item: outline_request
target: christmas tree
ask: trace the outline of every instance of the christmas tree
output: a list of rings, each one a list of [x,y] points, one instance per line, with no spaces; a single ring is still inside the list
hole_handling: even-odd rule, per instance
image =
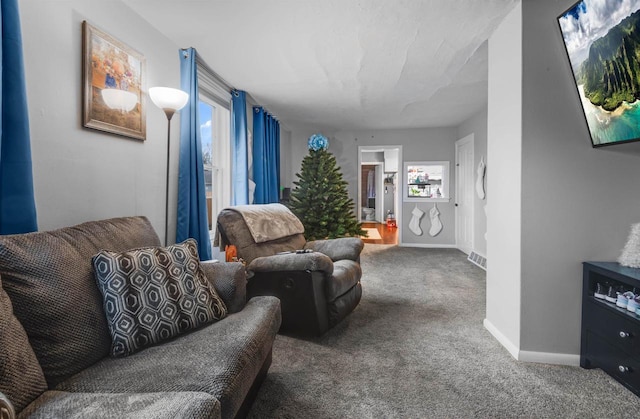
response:
[[[296,174],[299,180],[293,183],[296,187],[291,193],[290,209],[301,221],[305,228],[305,236],[307,240],[311,240],[352,236],[361,236],[366,234],[357,220],[354,213],[354,201],[349,198],[347,188],[348,184],[343,178],[334,156],[327,151],[328,143],[327,138],[319,134],[314,134],[308,140],[309,153],[302,161],[301,172]]]

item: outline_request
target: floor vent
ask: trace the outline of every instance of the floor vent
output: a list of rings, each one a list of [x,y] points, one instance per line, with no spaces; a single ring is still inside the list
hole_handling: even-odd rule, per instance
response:
[[[486,259],[485,257],[480,255],[474,251],[473,251],[468,255],[468,260],[483,269],[486,270]]]

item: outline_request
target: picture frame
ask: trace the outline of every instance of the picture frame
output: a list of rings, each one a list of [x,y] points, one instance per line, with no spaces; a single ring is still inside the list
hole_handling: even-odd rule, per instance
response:
[[[83,20],[82,25],[82,93],[83,97],[82,118],[84,127],[144,141],[146,137],[145,71],[146,61],[143,55],[117,39]]]
[[[636,2],[620,2],[616,0],[579,0],[557,18],[581,106],[591,139],[592,147],[598,147],[640,141],[640,62],[635,58],[640,52],[640,43],[635,40],[640,32],[640,4]]]

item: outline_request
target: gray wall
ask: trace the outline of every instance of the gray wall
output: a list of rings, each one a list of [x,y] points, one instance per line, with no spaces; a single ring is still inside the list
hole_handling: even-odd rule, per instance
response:
[[[523,2],[523,20],[522,228],[522,321],[521,348],[528,351],[579,354],[580,322],[581,262],[588,260],[616,260],[624,246],[631,224],[640,222],[640,143],[620,145],[597,149],[591,147],[590,140],[556,18],[573,4],[574,0],[543,2],[528,0]]]
[[[179,69],[178,46],[172,43],[121,2],[71,1],[39,2],[21,0],[20,7],[31,134],[35,194],[40,230],[52,229],[85,221],[119,216],[144,215],[148,217],[162,239],[164,235],[166,152],[167,121],[164,113],[147,99],[147,140],[143,142],[81,128],[81,21],[86,20],[137,50],[147,58],[146,85],[179,87]],[[174,175],[171,182],[172,220],[175,220],[179,115],[172,120],[172,171]]]
[[[474,134],[474,167],[476,169],[483,156],[486,164],[487,160],[487,110],[485,109],[468,119],[458,126],[458,138],[463,138],[470,134]],[[487,221],[484,206],[488,203],[489,197],[489,192],[486,187],[486,180],[488,176],[490,168],[487,167],[485,178],[485,200],[480,199],[474,189],[474,237],[473,250],[486,257],[486,251],[487,244],[485,236],[487,225]],[[474,180],[476,177],[476,171],[474,168]]]
[[[280,139],[280,163],[281,187],[291,187],[293,179],[292,166],[292,133],[286,127],[281,124]]]
[[[488,217],[487,327],[519,359],[577,364],[580,346],[581,284],[581,262],[588,260],[616,260],[625,243],[631,223],[639,223],[640,185],[640,144],[636,143],[596,149],[592,147],[556,18],[575,1],[541,2],[525,0],[504,20],[489,42],[488,173],[489,212]]]
[[[307,138],[314,133],[321,132],[330,138],[329,150],[333,152],[342,168],[344,177],[349,183],[349,190],[352,197],[357,196],[357,147],[361,145],[404,145],[404,160],[431,160],[436,155],[444,156],[443,160],[450,160],[451,164],[450,194],[454,199],[455,191],[455,141],[469,134],[474,133],[474,158],[476,167],[483,155],[487,162],[487,110],[485,109],[465,121],[456,128],[440,128],[405,130],[389,130],[334,132],[329,130],[298,129],[293,132],[291,139],[291,149],[289,153],[293,159],[291,164],[292,180],[297,180],[295,173],[299,171],[301,161],[307,153]],[[424,232],[423,236],[416,236],[408,230],[408,224],[411,219],[411,211],[415,204],[407,203],[403,212],[404,218],[403,242],[410,244],[440,244],[451,245],[455,244],[453,198],[450,203],[437,203],[442,214],[442,209],[446,207],[446,215],[441,214],[441,220],[447,223],[441,234],[432,239],[427,233],[429,226],[428,212],[420,222]],[[486,242],[485,235],[487,226],[484,206],[488,201],[489,193],[487,189],[487,199],[481,200],[475,196],[475,213],[474,250],[486,256]],[[429,209],[430,205],[418,204],[422,210]],[[491,169],[487,167],[487,178]],[[373,158],[368,161],[379,161]],[[340,144],[333,143],[338,140]],[[442,236],[447,238],[439,240]]]
[[[447,160],[451,162],[450,173],[450,193],[452,197],[449,203],[437,202],[443,229],[440,234],[432,238],[428,233],[430,226],[428,211],[433,205],[418,203],[418,207],[426,213],[421,220],[422,236],[417,236],[410,232],[408,226],[415,203],[403,203],[401,212],[402,234],[402,244],[424,246],[434,245],[441,246],[455,246],[454,204],[455,186],[455,142],[458,138],[458,132],[456,128],[425,128],[423,129],[406,129],[359,131],[346,131],[330,132],[318,130],[314,131],[310,129],[293,131],[292,144],[293,170],[299,171],[301,161],[307,153],[307,138],[315,132],[321,132],[329,138],[329,151],[335,155],[338,163],[342,170],[343,176],[348,183],[349,194],[352,199],[357,200],[358,158],[358,146],[381,145],[403,145],[403,161],[440,160]]]
[[[291,150],[290,154],[292,159],[291,166],[291,182],[300,180],[297,175],[300,171],[302,161],[308,153],[308,145],[307,143],[310,136],[317,133],[321,133],[329,138],[330,150],[331,152],[336,147],[331,140],[330,135],[331,131],[313,128],[314,127],[293,127],[291,133]],[[293,183],[290,187],[294,188]]]

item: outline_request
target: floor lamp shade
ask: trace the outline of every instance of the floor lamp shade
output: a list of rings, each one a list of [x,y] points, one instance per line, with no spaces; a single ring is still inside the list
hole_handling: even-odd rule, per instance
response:
[[[165,220],[165,245],[168,245],[169,206],[169,196],[170,144],[170,127],[173,114],[181,109],[187,104],[189,97],[187,93],[179,89],[164,87],[153,87],[149,89],[149,95],[153,103],[164,111],[167,117],[168,122],[167,133],[167,150],[166,167]]]
[[[153,87],[149,89],[149,95],[153,103],[158,107],[164,110],[170,120],[173,114],[184,107],[188,101],[189,95],[185,92],[179,89],[164,87]]]

